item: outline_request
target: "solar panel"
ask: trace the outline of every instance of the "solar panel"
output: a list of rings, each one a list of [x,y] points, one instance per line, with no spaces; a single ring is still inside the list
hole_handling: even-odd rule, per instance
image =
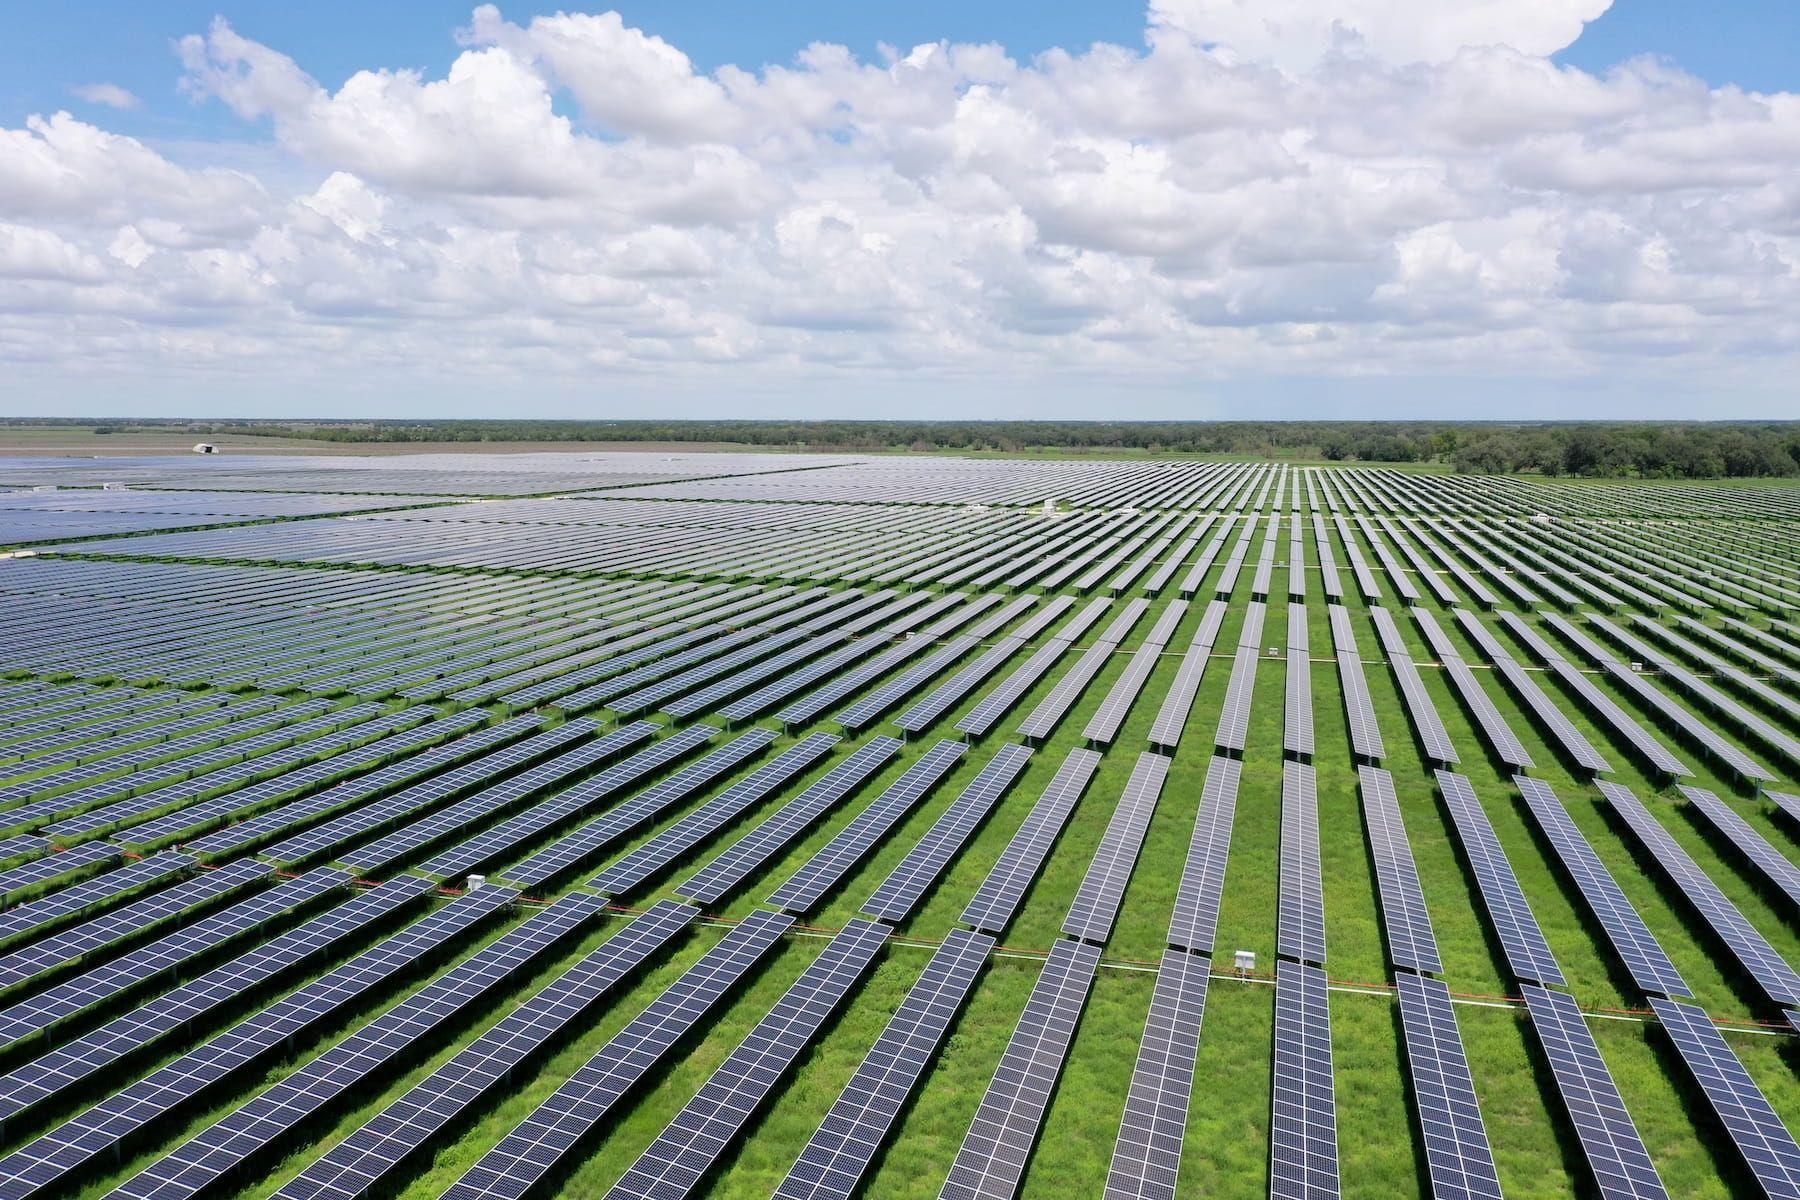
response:
[[[1570,759],[1587,771],[1598,773],[1612,771],[1611,764],[1588,740],[1522,667],[1504,654],[1493,659],[1496,673],[1524,703],[1540,724],[1562,747]]]
[[[1777,1005],[1800,1005],[1800,976],[1752,925],[1628,788],[1602,780],[1597,786],[1643,846],[1747,972]]]
[[[1385,745],[1374,710],[1360,658],[1356,654],[1340,651],[1335,655],[1345,707],[1353,753],[1359,758],[1377,762],[1386,756]]]
[[[82,959],[116,943],[142,935],[202,906],[210,905],[272,874],[274,867],[245,859],[214,871],[205,872],[62,931],[0,956],[0,990],[10,989]]]
[[[1144,752],[1139,755],[1105,832],[1079,888],[1062,928],[1065,935],[1102,943],[1110,933],[1169,769],[1168,758]]]
[[[1215,745],[1221,749],[1241,752],[1245,749],[1259,656],[1257,647],[1240,645],[1235,654],[1233,668],[1224,699],[1222,711],[1215,737]]]
[[[1040,739],[1048,736],[1077,701],[1086,687],[1107,663],[1118,648],[1115,643],[1100,641],[1087,648],[1068,671],[1059,679],[1051,691],[1018,726],[1018,732],[1027,738]]]
[[[608,846],[651,821],[763,751],[778,736],[770,729],[752,729],[679,771],[663,779],[518,864],[501,872],[504,879],[533,889],[596,856]],[[685,747],[673,747],[637,772],[638,778],[686,751]],[[590,804],[595,795],[590,792],[579,800]]]
[[[1159,709],[1149,735],[1150,744],[1172,751],[1177,746],[1190,715],[1212,653],[1217,626],[1210,628],[1204,621],[1183,656],[1174,679]]]
[[[69,1092],[82,1081],[204,1018],[208,1012],[239,999],[247,992],[305,964],[435,889],[430,882],[416,877],[399,877],[366,891],[222,965],[57,1048],[28,1061],[0,1079],[0,1122]]]
[[[1442,965],[1390,773],[1380,768],[1364,765],[1358,768],[1363,814],[1375,864],[1377,882],[1390,957],[1395,966],[1423,972],[1441,972]]]
[[[1402,971],[1397,976],[1403,1036],[1416,1110],[1419,1116],[1433,1197],[1443,1200],[1500,1200],[1502,1192],[1447,987],[1442,981]]]
[[[1679,789],[1699,813],[1746,858],[1752,863],[1768,882],[1783,893],[1792,904],[1800,905],[1800,870],[1784,853],[1773,846],[1726,803],[1713,793],[1704,789],[1683,785]]]
[[[548,754],[587,737],[600,728],[599,723],[587,718],[578,718],[485,755],[479,759],[373,801],[364,802],[307,830],[284,839],[263,852],[263,857],[287,864],[314,860],[415,814],[431,810],[478,786],[486,784]],[[289,805],[265,815],[269,821],[281,821],[283,813],[297,806]],[[260,817],[244,824],[254,826]],[[220,831],[220,836],[231,833],[231,829]]]
[[[1412,659],[1407,655],[1389,653],[1388,661],[1397,681],[1415,732],[1430,763],[1451,765],[1461,760]]]
[[[1653,996],[1649,1002],[1724,1129],[1765,1192],[1772,1197],[1800,1197],[1800,1147],[1709,1017],[1697,1007]]]
[[[635,919],[382,1110],[271,1194],[281,1200],[338,1200],[367,1194],[379,1181],[508,1079],[508,1074],[542,1053],[547,1045],[616,990],[626,978],[700,915],[694,907],[663,901]]]
[[[1017,910],[1057,838],[1100,763],[1101,756],[1094,751],[1072,749],[959,918],[968,926],[997,934],[1003,931]]]
[[[983,681],[997,671],[1020,650],[1028,644],[1025,638],[1016,636],[1001,639],[971,663],[895,719],[895,725],[906,732],[915,733],[927,728]]]
[[[996,942],[990,936],[955,929],[939,947],[773,1195],[778,1200],[833,1200],[853,1194],[973,987],[977,975]]]
[[[1031,689],[1068,650],[1073,642],[1059,638],[1053,638],[1044,644],[995,688],[980,700],[955,726],[957,731],[972,736],[984,735],[1027,692]]]
[[[629,892],[817,762],[840,740],[834,735],[815,733],[791,746],[774,759],[731,786],[605,869],[589,882],[589,886],[612,896]]]
[[[825,775],[726,848],[674,890],[703,903],[715,903],[874,775],[902,750],[904,744],[894,738],[876,737],[857,749]]]
[[[1146,641],[1136,649],[1083,730],[1082,736],[1091,743],[1104,746],[1114,740],[1147,681],[1159,662],[1164,650],[1164,643]]]
[[[1439,789],[1450,812],[1456,834],[1473,871],[1484,906],[1516,979],[1559,984],[1566,982],[1550,950],[1511,865],[1468,778],[1440,769],[1435,773]]]
[[[348,872],[325,868],[283,883],[116,958],[0,1011],[0,1045],[9,1045],[39,1033],[75,1015],[117,998],[259,929],[268,922],[351,882]],[[217,881],[200,899],[201,904],[266,876],[272,870],[263,864],[244,862],[189,882],[212,883],[222,874],[231,878]],[[94,937],[75,944],[63,940],[88,928],[84,926],[42,944],[45,950],[35,961],[40,966],[75,961],[97,948]],[[175,911],[177,904],[192,908],[193,897],[168,894],[160,913]],[[8,958],[9,979],[15,976],[17,955]],[[35,944],[20,955],[39,950]]]
[[[888,876],[862,907],[864,912],[893,922],[904,921],[950,861],[1028,765],[1032,751],[1015,743],[1004,744]]]
[[[1064,940],[1055,943],[942,1187],[939,1200],[1007,1200],[1016,1192],[1094,977],[1100,954],[1098,946]]]
[[[424,780],[447,791],[487,777],[484,766],[501,755],[485,753],[526,737],[541,724],[539,718],[523,715],[474,731],[381,768],[203,836],[182,842],[188,852],[210,857],[239,852],[332,813],[363,805],[406,784]],[[474,719],[471,724],[489,719],[480,709],[457,715]],[[300,857],[275,859],[290,864],[310,858],[323,849]],[[302,844],[296,837],[282,843],[291,852]]]
[[[1242,767],[1241,760],[1216,755],[1209,762],[1194,830],[1177,893],[1168,938],[1170,944],[1190,951],[1212,952],[1223,885],[1225,877]]]
[[[1178,1193],[1179,1168],[1204,1013],[1210,962],[1206,957],[1171,949],[1163,953],[1105,1187],[1104,1200],[1172,1200]]]
[[[608,1114],[627,1090],[673,1051],[679,1041],[769,952],[794,922],[791,916],[759,910],[747,917],[655,999],[528,1116],[443,1193],[442,1200],[519,1200],[581,1143]]]
[[[496,860],[528,842],[590,811],[593,807],[699,749],[720,732],[715,726],[696,725],[677,731],[618,762],[419,864],[418,870],[441,880],[453,879]],[[608,817],[621,816],[630,809],[623,804],[608,812]]]
[[[1278,959],[1275,1003],[1270,1185],[1271,1200],[1327,1200],[1340,1194],[1329,1008],[1325,973],[1318,968]]]
[[[1316,770],[1310,765],[1287,759],[1283,765],[1278,913],[1278,953],[1302,962],[1323,963],[1325,956],[1322,871],[1317,812]]]
[[[1504,764],[1519,769],[1534,766],[1535,761],[1477,681],[1472,671],[1460,658],[1452,656],[1442,660],[1445,673],[1486,738],[1492,751]]]
[[[904,774],[861,811],[821,849],[768,897],[767,904],[798,914],[810,911],[873,849],[877,842],[923,799],[959,761],[968,748],[967,744],[945,740],[936,744],[906,770]]]
[[[123,852],[119,847],[103,842],[90,842],[58,851],[0,872],[0,906],[9,903],[20,894],[89,868],[116,863]]]
[[[466,1008],[517,976],[593,921],[604,908],[604,900],[574,893],[544,909],[427,984],[344,1039],[124,1181],[114,1190],[116,1196],[162,1200],[195,1195],[290,1133],[302,1121],[353,1090],[401,1056],[421,1054],[436,1031],[449,1024]]]
[[[1314,752],[1315,744],[1309,655],[1305,649],[1292,649],[1288,650],[1284,711],[1284,752],[1309,758]]]
[[[1689,995],[1689,989],[1661,947],[1548,785],[1525,775],[1513,778],[1533,817],[1640,989],[1648,994]]]
[[[198,864],[191,856],[170,851],[116,869],[34,900],[13,907],[0,914],[0,944],[8,943],[60,923],[75,915],[102,908],[110,902],[176,874],[194,869]]]
[[[691,1100],[607,1194],[608,1200],[675,1200],[690,1193],[743,1127],[870,965],[891,931],[886,925],[854,919],[841,930],[762,1021],[725,1060]]]
[[[402,970],[469,931],[478,922],[518,898],[509,888],[482,887],[384,940],[380,944],[173,1061],[0,1160],[0,1176],[23,1197],[54,1187],[96,1160],[118,1152],[124,1142],[264,1056],[315,1029]]]
[[[1527,983],[1522,989],[1536,1033],[1603,1200],[1663,1200],[1668,1195],[1574,997]]]
[[[640,721],[615,729],[408,824],[341,856],[340,861],[367,873],[388,868],[426,848],[453,837],[475,822],[488,819],[571,779],[649,739],[660,726]],[[381,824],[392,822],[389,816]]]

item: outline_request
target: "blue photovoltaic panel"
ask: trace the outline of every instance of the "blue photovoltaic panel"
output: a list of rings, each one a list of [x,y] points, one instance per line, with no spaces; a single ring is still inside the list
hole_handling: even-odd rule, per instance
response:
[[[1561,984],[1565,981],[1507,857],[1467,777],[1440,769],[1436,773],[1439,789],[1452,816],[1454,828],[1472,868],[1482,900],[1516,979]]]
[[[1363,814],[1375,864],[1378,888],[1391,961],[1396,966],[1422,972],[1441,972],[1442,965],[1407,835],[1403,824],[1391,775],[1381,768],[1364,765],[1358,768]]]
[[[1403,1035],[1415,1104],[1420,1121],[1433,1197],[1439,1200],[1500,1200],[1502,1192],[1446,984],[1405,971],[1397,974]]]
[[[1101,756],[1090,749],[1072,749],[959,918],[969,926],[997,934],[1005,930],[1099,764]]]
[[[1788,1198],[1800,1196],[1800,1147],[1710,1018],[1698,1007],[1652,996],[1649,1002],[1717,1117],[1767,1195]]]
[[[855,919],[845,926],[760,1023],[713,1073],[700,1090],[607,1194],[608,1200],[676,1200],[689,1194],[730,1144],[869,966],[891,933],[887,925]]]
[[[1083,1009],[1099,960],[1099,947],[1063,940],[1055,943],[942,1187],[939,1200],[1009,1200],[1015,1193]]]
[[[773,1195],[778,1200],[831,1200],[852,1195],[961,1008],[995,942],[986,935],[956,929],[938,949]]]
[[[665,990],[443,1194],[443,1200],[519,1200],[562,1161],[604,1120],[626,1091],[672,1051],[678,1042],[760,962],[793,924],[792,916],[760,910],[753,912]]]
[[[1104,1200],[1173,1200],[1177,1196],[1180,1161],[1198,1053],[1211,960],[1172,949],[1163,954],[1105,1188]]]
[[[1145,753],[1139,755],[1109,824],[1079,888],[1063,925],[1063,933],[1088,941],[1103,942],[1110,933],[1163,786],[1171,760],[1163,756]]]
[[[384,940],[380,944],[164,1066],[0,1160],[0,1194],[11,1200],[23,1200],[51,1189],[96,1160],[117,1153],[125,1141],[273,1051],[314,1029],[395,975],[472,929],[476,924],[518,898],[509,888],[482,887]]]
[[[840,740],[835,736],[817,732],[800,741],[615,862],[590,881],[589,886],[612,896],[633,890],[819,760]]]
[[[715,903],[881,769],[903,748],[903,743],[890,737],[876,737],[858,748],[821,778],[726,848],[699,871],[674,890],[702,903]]]
[[[620,986],[621,982],[697,917],[698,909],[664,900],[634,920],[332,1148],[271,1194],[281,1200],[343,1200],[367,1194],[382,1178],[471,1107],[504,1085],[511,1073]]]
[[[1290,760],[1285,762],[1281,798],[1281,829],[1277,931],[1277,953],[1302,962],[1323,963],[1325,956],[1322,871],[1317,811],[1316,771],[1312,766]]]
[[[1793,905],[1800,906],[1800,868],[1755,830],[1725,802],[1712,792],[1682,784],[1679,789],[1697,811],[1747,859],[1751,862],[1770,884],[1782,892]]]
[[[1745,970],[1778,1006],[1800,1005],[1800,976],[1668,833],[1636,796],[1623,786],[1601,780],[1598,786],[1624,822]]]
[[[1209,763],[1194,831],[1178,889],[1168,939],[1171,945],[1194,951],[1212,953],[1242,770],[1241,760],[1216,755]]]
[[[1687,985],[1630,902],[1547,784],[1527,776],[1514,776],[1515,783],[1537,823],[1640,989],[1649,994],[1684,996],[1690,994]]]
[[[604,900],[575,893],[542,910],[256,1096],[134,1174],[112,1194],[142,1200],[166,1200],[195,1195],[279,1141],[307,1117],[359,1087],[403,1054],[421,1052],[434,1032],[475,1001],[513,979],[594,920],[604,908]],[[512,897],[510,889],[494,888]]]
[[[952,770],[968,748],[967,744],[945,740],[938,742],[844,827],[839,833],[768,897],[768,904],[798,914],[808,912],[866,856],[880,839],[911,810]]]
[[[398,876],[225,963],[74,1040],[29,1061],[0,1079],[0,1123],[55,1096],[65,1094],[81,1081],[200,1019],[209,1011],[241,998],[246,992],[306,963],[436,889],[427,879]]]
[[[1278,959],[1275,1004],[1273,1092],[1270,1175],[1270,1200],[1331,1200],[1340,1195],[1330,1020],[1326,976],[1319,968]]]
[[[1011,742],[997,752],[862,906],[864,912],[891,921],[903,921],[941,874],[949,862],[1027,766],[1032,750]]]
[[[1572,996],[1527,983],[1522,989],[1537,1034],[1603,1200],[1664,1200],[1667,1194],[1595,1040]]]

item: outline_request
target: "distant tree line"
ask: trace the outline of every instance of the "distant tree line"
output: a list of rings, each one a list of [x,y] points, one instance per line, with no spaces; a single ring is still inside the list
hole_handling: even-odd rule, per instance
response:
[[[199,434],[285,437],[344,443],[458,442],[707,442],[792,450],[870,453],[908,451],[1212,454],[1265,458],[1316,458],[1374,463],[1440,463],[1464,473],[1536,473],[1567,476],[1669,478],[1772,477],[1800,475],[1800,422],[1641,423],[1335,422],[1156,422],[998,421],[977,422],[717,420],[713,421],[461,420],[425,421],[229,421],[0,418],[0,425],[73,426],[105,432],[175,427]]]

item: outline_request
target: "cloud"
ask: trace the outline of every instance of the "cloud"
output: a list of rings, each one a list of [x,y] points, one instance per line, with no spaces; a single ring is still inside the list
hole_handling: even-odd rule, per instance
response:
[[[141,99],[128,90],[115,84],[105,82],[73,87],[69,91],[77,97],[88,102],[121,110],[133,110],[141,107]]]
[[[701,72],[679,48],[604,12],[509,18],[489,4],[475,10],[441,76],[371,62],[341,81],[323,81],[222,21],[178,43],[185,91],[226,107],[272,147],[225,170],[58,113],[0,132],[0,363],[53,343],[92,374],[147,366],[183,375],[504,380],[584,388],[600,378],[830,396],[889,380],[970,390],[1033,378],[1135,384],[1187,396],[1196,381],[1535,378],[1560,387],[1596,380],[1784,382],[1800,362],[1800,96],[1713,87],[1666,62],[1637,60],[1596,75],[1551,60],[1607,0],[1263,0],[1156,0],[1141,48],[1102,45],[1018,61],[997,45],[929,44],[863,61],[840,46],[810,45],[786,65]]]

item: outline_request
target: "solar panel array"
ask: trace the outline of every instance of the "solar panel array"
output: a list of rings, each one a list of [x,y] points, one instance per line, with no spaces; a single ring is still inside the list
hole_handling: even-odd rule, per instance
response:
[[[940,1191],[940,1200],[1009,1200],[1017,1191],[1094,978],[1100,954],[1097,946],[1069,941],[1055,942]]]
[[[444,1200],[473,1200],[477,1197],[520,1199],[589,1137],[631,1086],[656,1066],[768,953],[794,922],[789,915],[758,911],[739,924],[646,1007],[443,1193]],[[859,950],[870,939],[858,937]]]
[[[381,1180],[474,1105],[491,1095],[493,1089],[620,985],[629,974],[666,945],[700,914],[692,907],[664,901],[636,919],[491,1028],[271,1194],[284,1200],[330,1200],[367,1194]]]
[[[1279,959],[1276,968],[1273,1107],[1270,1134],[1270,1195],[1273,1200],[1327,1200],[1340,1194],[1335,1090],[1326,976],[1320,968]]]
[[[1566,983],[1511,864],[1468,778],[1439,768],[1436,775],[1439,790],[1452,817],[1453,827],[1472,870],[1485,909],[1515,979],[1543,984]]]
[[[1518,775],[1514,780],[1536,823],[1639,988],[1648,995],[1689,996],[1689,989],[1661,946],[1548,785],[1539,780]]]
[[[1706,1013],[1692,1005],[1652,996],[1649,1003],[1728,1137],[1766,1194],[1772,1197],[1800,1196],[1800,1148],[1769,1102]]]
[[[811,910],[861,859],[955,767],[968,748],[964,743],[943,741],[934,746],[878,796],[820,850],[768,897],[768,904],[800,915]]]
[[[612,1200],[667,1200],[689,1194],[750,1118],[869,966],[889,935],[888,926],[856,919],[847,924],[725,1061],[715,1070],[697,1094],[606,1194]]]
[[[1200,798],[1199,810],[1176,898],[1168,938],[1170,945],[1209,954],[1213,952],[1242,768],[1242,761],[1217,755],[1210,760]]]
[[[1033,752],[1017,744],[1003,745],[862,906],[863,912],[895,922],[904,920],[981,823],[1025,769]]]
[[[1105,1186],[1105,1200],[1170,1200],[1178,1194],[1179,1166],[1186,1129],[1211,964],[1208,958],[1170,949],[1161,958],[1147,1020]]]
[[[996,942],[986,935],[955,929],[938,949],[773,1194],[778,1200],[829,1200],[852,1195],[958,1014]]]
[[[1427,1167],[1434,1197],[1499,1200],[1502,1191],[1446,983],[1404,971],[1397,975],[1404,1046],[1422,1131]]]
[[[550,456],[0,462],[0,480],[84,484],[22,495],[12,517],[101,533],[108,521],[176,518],[193,528],[0,558],[0,1017],[0,1200],[89,1190],[165,1198],[266,1184],[285,1200],[344,1200],[427,1188],[458,1146],[457,1200],[579,1191],[665,1196],[747,1186],[821,1200],[942,1185],[945,1196],[1074,1193],[1173,1198],[1224,1169],[1284,1197],[1338,1194],[1333,1047],[1371,1106],[1368,1022],[1330,1021],[1332,1004],[1392,1012],[1416,1120],[1347,1124],[1353,1187],[1374,1180],[1358,1164],[1415,1152],[1421,1193],[1495,1197],[1500,1177],[1620,1197],[1667,1194],[1600,1050],[1615,996],[1562,974],[1589,935],[1607,943],[1678,1044],[1647,1069],[1695,1076],[1635,1090],[1630,1101],[1689,1191],[1731,1190],[1749,1176],[1706,1177],[1719,1121],[1668,1096],[1706,1097],[1767,1191],[1798,1196],[1776,1080],[1800,998],[1776,908],[1800,904],[1800,872],[1775,825],[1799,830],[1800,721],[1800,506],[1781,488],[1500,477],[1193,460],[971,460],[580,453]],[[1246,1064],[1219,990],[1274,1001],[1272,1113],[1219,1144],[1234,1079],[1197,1079]],[[1516,1134],[1536,1113],[1494,1082],[1491,1032],[1531,1014],[1554,1139]],[[1375,900],[1395,986],[1326,983],[1326,933]],[[988,1085],[959,1151],[919,1125],[971,1071]],[[1314,722],[1311,621],[1328,628],[1344,719]],[[1514,799],[1492,794],[1461,738],[1472,728],[1492,762],[1583,783],[1571,793],[1519,774]],[[1482,911],[1499,962],[1449,941],[1460,888]],[[1679,893],[1680,949],[1706,977],[1704,1014],[1658,941]],[[1532,856],[1552,862],[1592,920],[1539,927],[1561,907]],[[1273,974],[1213,966],[1216,952],[1265,949],[1275,883]],[[1436,771],[1449,845],[1407,772],[1457,763]],[[1258,658],[1287,658],[1283,696],[1255,695]],[[1373,870],[1338,877],[1360,816]],[[1282,763],[1278,849],[1243,823],[1273,821],[1275,763]],[[1095,1122],[1116,1133],[1110,1161],[1086,1152]],[[1697,779],[1671,748],[1676,739],[1708,760]],[[1397,697],[1406,746],[1377,718]],[[1348,765],[1362,782],[1359,813],[1344,806]],[[1247,745],[1280,718],[1281,750]],[[1198,759],[1186,727],[1218,724]],[[1094,779],[1113,800],[1079,814]],[[928,797],[967,758],[960,788]]]
[[[1603,1200],[1661,1200],[1668,1194],[1593,1036],[1573,996],[1528,983],[1522,988],[1535,1032]]]
[[[1139,756],[1061,929],[1066,935],[1102,943],[1109,935],[1167,776],[1168,758],[1147,753]]]
[[[998,934],[1004,932],[1101,762],[1099,753],[1080,748],[1070,751],[1024,821],[969,902],[960,919],[970,927]]]
[[[1409,970],[1436,973],[1443,968],[1390,773],[1382,769],[1365,765],[1358,767],[1363,815],[1373,857],[1384,926],[1392,964]]]
[[[1776,1005],[1800,1005],[1800,976],[1754,927],[1630,790],[1606,780],[1598,784],[1608,801],[1642,845],[1743,968]]]
[[[1322,963],[1325,958],[1324,896],[1318,822],[1316,770],[1310,765],[1289,760],[1283,764],[1277,941],[1278,953],[1301,962]]]

